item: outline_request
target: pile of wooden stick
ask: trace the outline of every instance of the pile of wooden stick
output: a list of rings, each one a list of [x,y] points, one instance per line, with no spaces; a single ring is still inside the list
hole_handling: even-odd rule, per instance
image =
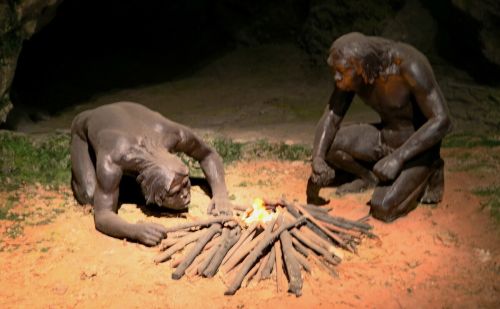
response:
[[[156,264],[170,259],[175,270],[172,274],[172,279],[180,279],[184,274],[211,277],[217,273],[221,274],[228,287],[224,294],[232,295],[240,288],[244,279],[257,281],[269,278],[275,273],[278,290],[283,290],[288,278],[288,291],[300,297],[302,288],[302,271],[311,272],[310,260],[314,262],[334,276],[338,275],[334,267],[341,262],[341,248],[351,252],[357,252],[356,248],[364,235],[371,237],[376,236],[370,231],[372,227],[365,222],[368,217],[353,221],[338,217],[331,216],[328,209],[310,205],[301,205],[297,203],[289,203],[283,199],[276,203],[266,202],[265,205],[268,210],[276,214],[269,222],[255,222],[247,225],[237,216],[221,216],[182,224],[168,228],[168,236],[160,246],[161,252],[155,259]]]

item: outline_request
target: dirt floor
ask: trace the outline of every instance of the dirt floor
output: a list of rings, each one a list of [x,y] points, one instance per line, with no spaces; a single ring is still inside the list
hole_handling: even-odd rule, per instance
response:
[[[389,225],[370,219],[380,239],[364,239],[357,256],[344,251],[344,259],[338,268],[339,278],[332,277],[316,266],[311,274],[305,274],[303,294],[300,298],[284,293],[278,293],[273,280],[251,283],[232,296],[224,296],[225,285],[222,279],[183,278],[178,281],[171,280],[172,269],[168,262],[156,265],[152,262],[159,250],[105,236],[94,230],[92,214],[85,208],[75,205],[69,189],[49,190],[39,187],[28,187],[17,193],[16,200],[4,194],[0,197],[3,203],[15,203],[12,212],[25,217],[22,225],[0,220],[1,250],[0,298],[3,308],[131,308],[139,307],[156,308],[333,308],[353,307],[398,308],[498,308],[500,301],[500,229],[478,198],[470,192],[472,188],[489,185],[495,178],[454,170],[457,150],[449,149],[444,153],[447,164],[445,196],[443,202],[436,207],[420,206],[409,215]],[[280,198],[283,193],[287,198],[304,202],[304,190],[310,167],[307,162],[250,161],[233,164],[227,168],[227,183],[236,204],[250,204],[254,197]],[[371,192],[350,195],[340,198],[335,196],[333,188],[322,189],[321,195],[331,198],[332,214],[354,219],[364,216],[368,213],[367,201]],[[148,216],[135,205],[124,205],[118,214],[130,222],[145,220],[171,225],[186,219]],[[195,187],[188,217],[201,217],[209,200],[199,187]]]
[[[15,192],[0,192],[0,204],[12,206],[9,220],[0,220],[0,308],[9,308],[264,308],[500,308],[500,225],[491,216],[485,200],[472,193],[474,189],[500,185],[500,148],[465,149],[444,149],[443,153],[446,164],[446,188],[443,202],[436,207],[421,205],[408,216],[388,225],[370,218],[379,239],[364,239],[357,255],[345,252],[343,261],[338,267],[339,278],[334,278],[317,267],[304,277],[303,295],[299,297],[277,292],[273,280],[249,284],[230,297],[223,295],[225,287],[222,279],[183,278],[177,282],[171,279],[172,269],[168,263],[154,265],[153,260],[159,250],[105,236],[96,231],[90,209],[76,205],[68,186],[56,190],[32,185]],[[237,51],[213,62],[192,76],[158,85],[147,85],[133,89],[118,89],[96,97],[45,121],[21,123],[19,130],[26,132],[51,132],[57,129],[67,130],[74,115],[80,111],[98,105],[123,100],[136,101],[158,110],[166,116],[190,126],[200,133],[222,134],[240,140],[265,139],[311,144],[314,128],[328,99],[331,89],[331,81],[323,75],[308,70],[302,55],[290,46],[266,46]],[[226,169],[228,188],[235,203],[249,205],[255,197],[278,198],[285,194],[288,200],[305,201],[305,186],[311,168],[308,162],[257,161],[231,163]],[[337,198],[333,187],[321,190],[321,195],[331,199],[332,214],[357,219],[367,214],[370,191]],[[135,205],[123,205],[118,214],[130,222],[144,220],[173,225],[186,219],[150,216]],[[200,188],[194,187],[188,218],[201,217],[209,200]],[[346,121],[370,121],[374,116],[355,103]],[[493,159],[493,165],[480,162],[486,156]],[[473,166],[462,168],[472,158],[477,158]]]

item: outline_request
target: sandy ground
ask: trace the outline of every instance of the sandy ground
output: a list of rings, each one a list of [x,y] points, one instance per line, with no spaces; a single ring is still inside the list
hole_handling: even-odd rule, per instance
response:
[[[499,178],[472,173],[456,171],[456,152],[461,150],[448,149],[444,155],[447,164],[445,196],[443,202],[436,207],[420,206],[409,215],[389,225],[370,219],[380,239],[364,239],[357,256],[346,252],[342,263],[338,266],[339,278],[332,277],[316,266],[311,274],[304,274],[303,296],[299,297],[277,292],[273,280],[253,282],[239,290],[233,297],[224,296],[225,284],[219,276],[211,279],[185,278],[175,281],[170,278],[172,270],[168,262],[156,265],[152,262],[159,250],[105,236],[94,230],[92,214],[75,204],[67,187],[54,192],[38,187],[29,187],[19,192],[13,211],[27,218],[22,225],[23,234],[13,239],[5,236],[5,232],[16,228],[10,221],[0,221],[1,241],[0,263],[1,267],[0,296],[3,308],[200,308],[363,308],[498,308],[500,301],[500,230],[478,198],[470,192],[479,186],[488,186]],[[309,169],[308,162],[251,161],[238,163],[227,167],[227,185],[237,204],[249,204],[256,197],[278,198],[284,193],[288,199],[304,200],[304,190]],[[332,187],[321,191],[322,196],[331,198],[332,214],[354,219],[364,216],[368,211],[367,202],[370,192],[337,198]],[[130,222],[145,220],[171,225],[186,219],[148,216],[135,205],[124,205],[118,214]],[[198,187],[194,187],[192,201],[188,217],[202,216],[209,199]],[[7,202],[7,194],[1,194],[2,204]]]
[[[22,216],[18,221],[0,220],[0,308],[13,308],[273,308],[500,308],[500,227],[491,217],[485,203],[470,191],[499,184],[500,149],[496,148],[466,150],[479,158],[485,155],[496,158],[492,167],[486,165],[487,169],[462,169],[462,149],[445,149],[444,154],[446,165],[446,189],[443,202],[436,207],[420,206],[408,216],[389,225],[370,219],[378,239],[364,239],[357,256],[346,252],[338,270],[340,278],[333,278],[318,268],[304,276],[303,296],[298,298],[277,291],[273,280],[249,284],[231,297],[224,296],[225,285],[219,276],[211,279],[187,278],[173,282],[169,263],[154,265],[153,260],[159,250],[105,236],[95,231],[91,213],[86,209],[76,205],[69,189],[51,190],[41,187],[27,187],[17,192],[0,192],[0,204],[13,205],[13,212]],[[311,144],[315,126],[330,95],[331,87],[329,77],[309,70],[302,54],[290,46],[282,45],[252,48],[234,52],[214,61],[191,76],[166,83],[112,91],[97,95],[92,99],[45,121],[21,124],[20,130],[27,132],[46,132],[58,129],[67,130],[75,113],[98,105],[124,100],[139,102],[159,111],[170,118],[190,126],[200,133],[221,134],[240,140],[266,139]],[[310,169],[308,162],[251,161],[232,164],[226,169],[228,187],[237,204],[250,204],[254,197],[279,198],[283,193],[289,199],[305,200],[305,188]],[[321,195],[331,198],[332,214],[357,219],[367,214],[370,192],[337,198],[332,187],[322,190]],[[145,220],[171,225],[186,219],[150,216],[135,205],[124,205],[118,214],[130,222]],[[209,199],[198,187],[194,187],[188,218],[202,216]],[[356,101],[345,122],[369,121],[376,118]]]

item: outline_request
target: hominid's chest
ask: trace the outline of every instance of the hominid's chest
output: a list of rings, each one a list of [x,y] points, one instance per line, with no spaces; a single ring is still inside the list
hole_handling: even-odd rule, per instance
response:
[[[374,84],[360,92],[359,96],[363,99],[365,103],[369,105],[381,113],[402,112],[411,108],[410,95],[411,94],[408,84],[400,77],[396,76],[392,76],[386,79],[379,78]]]

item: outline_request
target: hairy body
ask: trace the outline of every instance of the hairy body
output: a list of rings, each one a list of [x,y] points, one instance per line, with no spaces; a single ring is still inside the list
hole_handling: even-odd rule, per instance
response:
[[[359,33],[350,33],[339,38],[333,43],[328,60],[335,82],[335,87],[327,107],[317,126],[314,143],[312,174],[308,184],[307,196],[310,202],[320,203],[319,188],[328,184],[335,176],[335,169],[345,171],[357,177],[354,181],[338,188],[337,192],[342,193],[359,191],[371,186],[377,186],[370,202],[372,216],[385,221],[391,221],[411,211],[416,205],[417,200],[432,203],[440,201],[443,193],[443,163],[439,154],[440,143],[451,127],[445,100],[426,57],[410,45],[376,37],[365,36]],[[378,125],[364,124],[339,127],[355,95],[377,112],[381,120]]]
[[[73,121],[71,131],[72,188],[78,202],[82,204],[92,204],[94,208],[94,218],[96,229],[109,236],[134,240],[147,245],[155,245],[167,235],[164,226],[151,223],[143,223],[131,224],[117,216],[119,187],[123,175],[134,176],[140,184],[147,202],[173,209],[183,209],[190,203],[190,185],[187,168],[173,153],[182,152],[199,161],[202,169],[212,190],[213,196],[208,211],[215,213],[231,213],[231,208],[226,188],[222,161],[219,155],[192,132],[189,128],[169,120],[158,113],[138,104],[129,102],[119,102],[83,112],[77,115]]]

